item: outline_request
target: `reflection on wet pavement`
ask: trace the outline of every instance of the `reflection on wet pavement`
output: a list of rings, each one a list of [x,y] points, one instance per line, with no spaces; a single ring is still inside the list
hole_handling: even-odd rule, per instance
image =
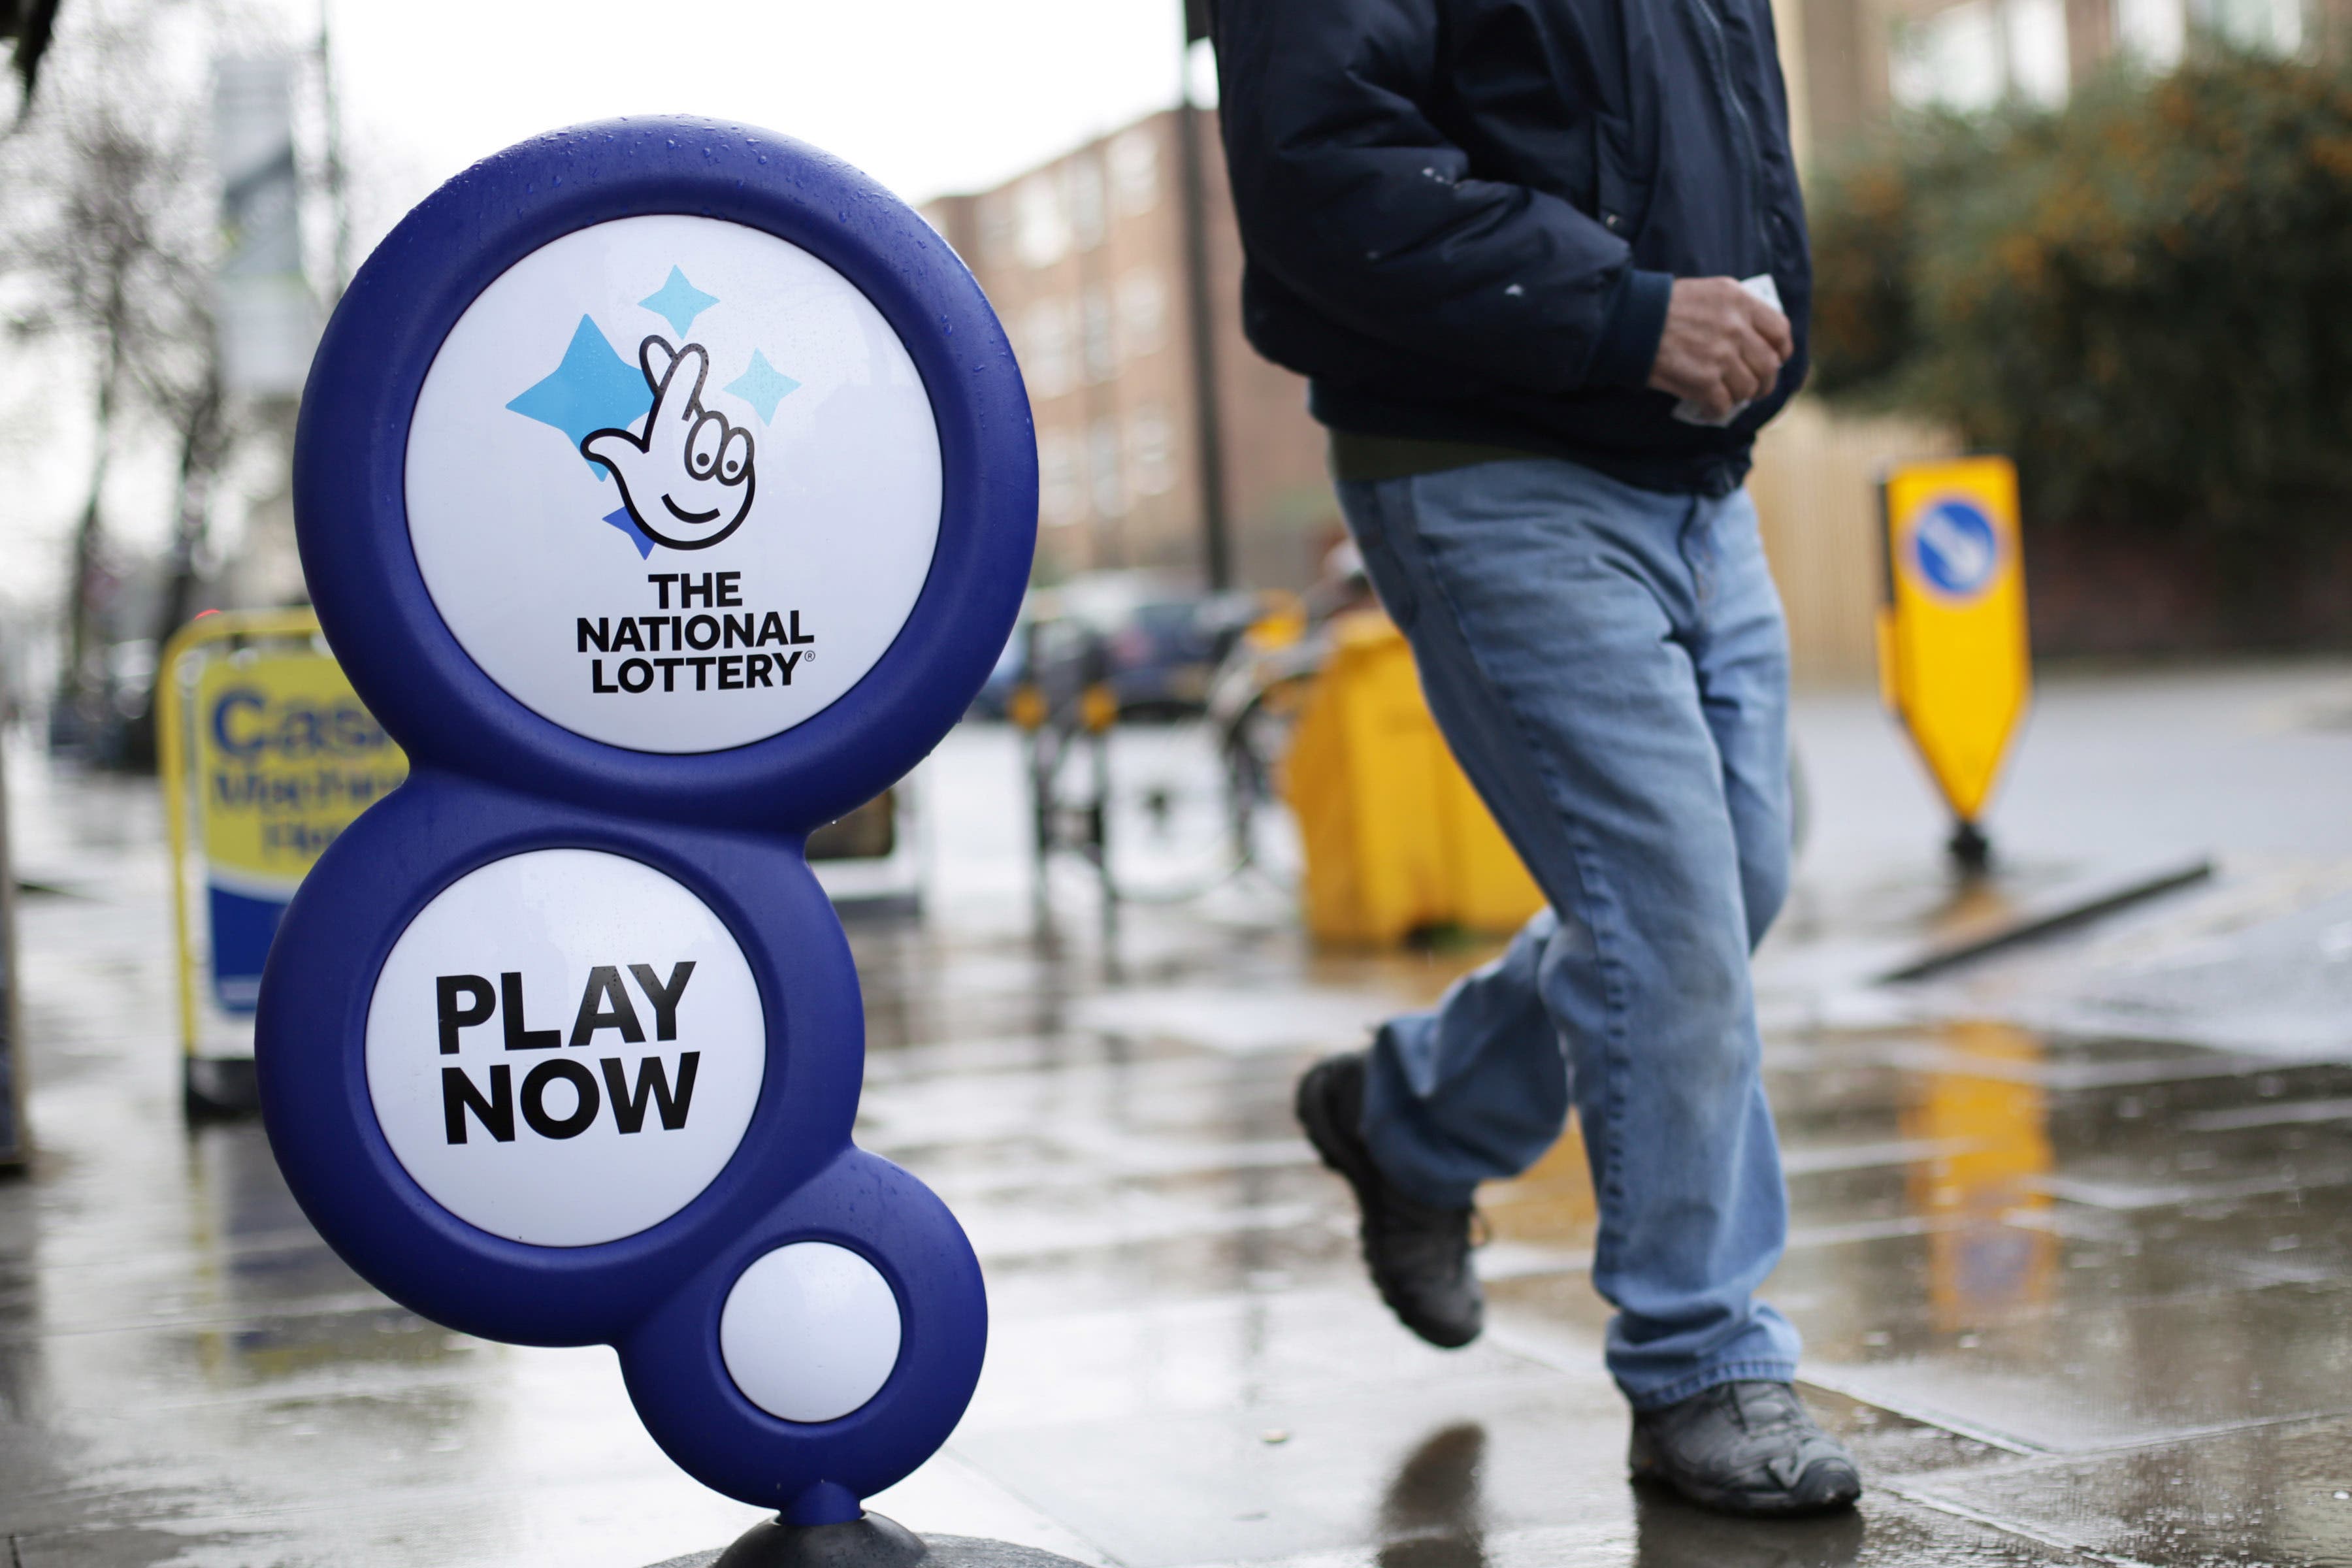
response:
[[[922,1530],[998,1536],[1134,1568],[1246,1563],[1386,1567],[2352,1562],[2352,1066],[1895,1009],[1779,1006],[1766,1059],[1788,1152],[1795,1234],[1770,1292],[1806,1331],[1815,1406],[1863,1457],[1874,1487],[1858,1514],[1773,1525],[1724,1521],[1623,1480],[1623,1409],[1598,1366],[1604,1308],[1586,1279],[1595,1210],[1574,1131],[1532,1171],[1486,1194],[1492,1331],[1466,1352],[1438,1352],[1400,1331],[1360,1280],[1346,1195],[1295,1136],[1286,1099],[1298,1068],[1395,1006],[1427,1001],[1483,950],[1315,955],[1290,928],[1278,889],[1238,889],[1191,910],[1132,911],[1110,956],[1082,908],[1050,942],[1031,931],[1015,827],[987,800],[939,799],[940,837],[982,846],[943,867],[928,921],[851,925],[868,994],[869,1070],[859,1141],[920,1173],[958,1209],[987,1267],[994,1321],[981,1393],[948,1450],[877,1505]],[[26,867],[64,889],[23,904],[39,1169],[0,1191],[0,1524],[18,1568],[158,1564],[645,1564],[727,1540],[752,1515],[677,1476],[635,1425],[609,1352],[491,1346],[428,1325],[384,1301],[316,1243],[251,1125],[184,1130],[176,1101],[155,814],[135,787],[20,768]],[[1849,936],[1819,905],[1812,935],[1773,960],[1790,976]],[[1928,939],[1944,906],[1926,898],[1860,946]],[[953,739],[960,779],[1010,763],[997,737]]]

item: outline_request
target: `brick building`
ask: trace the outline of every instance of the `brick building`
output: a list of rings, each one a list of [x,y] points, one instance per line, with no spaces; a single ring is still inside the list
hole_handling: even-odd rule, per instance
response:
[[[1238,324],[1241,258],[1213,112],[1168,110],[1090,142],[991,191],[938,198],[923,211],[970,265],[1005,322],[1029,384],[1041,460],[1040,577],[1050,580],[1097,568],[1149,567],[1199,580],[1211,575],[1208,542],[1220,511],[1234,584],[1299,586],[1343,531],[1325,471],[1323,436],[1306,413],[1303,380],[1258,358]],[[2158,70],[2210,43],[2284,52],[2342,52],[2352,29],[2352,0],[1774,0],[1800,164],[1882,122],[1899,106],[1983,110],[2013,100],[2053,105],[2118,54]],[[1200,245],[1186,222],[1188,175],[1200,182]],[[1199,163],[1188,171],[1180,138],[1192,125]]]
[[[938,199],[923,212],[971,266],[1006,326],[1026,378],[1036,424],[1041,471],[1040,578],[1050,580],[1097,568],[1149,567],[1198,581],[1207,578],[1211,491],[1218,492],[1231,549],[1231,580],[1244,585],[1299,585],[1311,579],[1322,554],[1343,532],[1323,464],[1323,437],[1306,412],[1304,380],[1263,361],[1245,343],[1239,324],[1240,252],[1213,110],[1193,115],[1203,226],[1207,343],[1198,342],[1181,137],[1186,116],[1171,109],[1093,142],[993,190]],[[1214,386],[1213,435],[1204,452],[1201,366],[1205,360]]]
[[[2054,108],[2081,84],[2122,56],[2148,69],[2164,70],[2200,48],[2217,47],[2273,53],[2341,55],[2352,38],[2352,0],[1803,0],[1796,6],[1776,0],[1791,99],[1801,110],[1800,140],[1827,150],[1866,132],[1899,106],[1974,111],[2011,100]]]

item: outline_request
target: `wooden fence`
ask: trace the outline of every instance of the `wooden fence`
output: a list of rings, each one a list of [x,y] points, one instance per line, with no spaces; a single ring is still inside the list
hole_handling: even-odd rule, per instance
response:
[[[1834,415],[1815,399],[1800,398],[1766,428],[1758,444],[1749,489],[1761,520],[1762,536],[1789,617],[1795,679],[1807,684],[1852,684],[1874,679],[1874,621],[1882,573],[1877,493],[1879,474],[1893,462],[1955,455],[1960,448],[1955,433],[1931,424],[1894,417],[1863,418]]]

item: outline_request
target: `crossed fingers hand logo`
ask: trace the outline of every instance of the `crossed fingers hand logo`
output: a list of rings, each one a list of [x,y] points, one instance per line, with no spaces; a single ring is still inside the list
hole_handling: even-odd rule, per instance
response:
[[[655,542],[681,551],[709,547],[731,534],[749,512],[755,491],[753,441],[749,430],[730,425],[722,414],[704,407],[700,397],[709,363],[706,348],[691,342],[676,350],[659,334],[646,336],[640,345],[639,365],[655,399],[640,434],[626,428],[601,428],[582,438],[580,449],[586,458],[608,469],[620,485],[625,506],[642,531]]]

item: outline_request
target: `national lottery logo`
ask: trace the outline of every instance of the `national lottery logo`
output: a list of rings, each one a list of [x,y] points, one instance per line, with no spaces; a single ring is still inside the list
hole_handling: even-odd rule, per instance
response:
[[[657,546],[687,552],[709,548],[732,535],[750,515],[757,493],[755,441],[748,420],[732,420],[705,401],[714,351],[691,336],[697,319],[722,300],[693,285],[680,266],[673,265],[663,285],[636,305],[667,322],[676,339],[655,331],[640,338],[635,367],[621,356],[592,315],[582,314],[561,363],[505,405],[509,411],[563,432],[598,477],[616,481],[623,505],[600,520],[625,533],[645,558]],[[763,350],[754,347],[741,373],[715,390],[737,400],[763,426],[772,423],[779,404],[802,384],[774,369]]]
[[[709,371],[708,350],[696,342],[675,348],[656,334],[640,345],[640,367],[655,399],[640,433],[625,427],[598,429],[581,440],[582,455],[608,469],[619,483],[625,510],[642,532],[657,543],[681,550],[704,549],[730,536],[748,514],[756,491],[753,441],[748,430],[731,426],[722,414],[704,407],[700,394]]]
[[[693,691],[744,691],[791,687],[798,667],[814,657],[814,633],[803,630],[802,612],[746,605],[740,572],[647,574],[656,613],[575,617],[574,638],[577,655],[589,656],[588,689],[596,694]],[[614,658],[609,676],[606,655]]]
[[[443,338],[416,397],[404,466],[409,541],[433,604],[472,661],[532,711],[579,734],[638,752],[690,752],[742,746],[794,726],[845,694],[891,646],[927,583],[945,506],[939,433],[925,384],[895,326],[863,291],[821,259],[781,238],[735,222],[665,213],[609,220],[564,235],[521,258],[474,298]]]
[[[758,447],[748,420],[732,419],[706,401],[714,351],[691,336],[697,319],[722,300],[691,284],[681,266],[672,265],[665,284],[636,305],[666,321],[678,341],[656,331],[641,338],[635,369],[627,367],[592,316],[583,314],[558,368],[508,403],[508,410],[564,432],[598,477],[616,483],[623,507],[600,520],[627,534],[646,558],[655,548],[700,552],[730,538],[750,516],[756,498]],[[588,658],[584,681],[592,695],[773,690],[790,687],[815,637],[803,629],[801,610],[746,605],[741,571],[646,574],[653,600],[637,607],[651,614],[575,616],[575,652]],[[755,347],[742,374],[719,389],[766,425],[799,383],[777,372]]]

